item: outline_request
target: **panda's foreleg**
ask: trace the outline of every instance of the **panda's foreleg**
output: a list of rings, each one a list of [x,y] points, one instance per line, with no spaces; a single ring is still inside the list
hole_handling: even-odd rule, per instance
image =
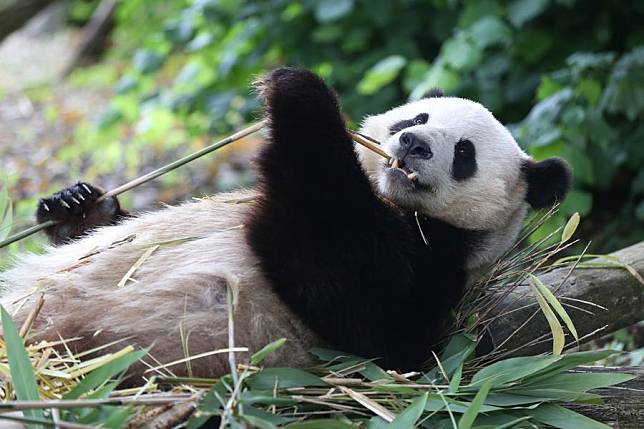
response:
[[[343,206],[347,208],[375,202],[368,180],[361,168],[350,137],[346,130],[335,93],[319,77],[306,70],[283,68],[274,71],[264,78],[260,85],[261,92],[265,99],[271,140],[260,154],[258,164],[260,177],[265,189],[271,196],[284,195],[292,201],[311,209],[330,209],[332,203],[336,209]]]
[[[390,340],[399,334],[392,334],[408,320],[403,309],[411,300],[410,246],[401,245],[411,234],[397,211],[382,203],[375,194],[359,163],[351,140],[346,131],[335,95],[319,78],[307,71],[280,68],[263,80],[261,88],[266,99],[271,141],[265,146],[258,159],[261,196],[246,223],[247,239],[276,293],[310,327],[336,348],[370,357],[387,357],[395,347]]]

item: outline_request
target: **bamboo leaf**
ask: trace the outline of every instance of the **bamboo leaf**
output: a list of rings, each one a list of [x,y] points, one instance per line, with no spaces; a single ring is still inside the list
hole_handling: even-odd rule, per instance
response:
[[[563,350],[565,339],[563,329],[551,308],[549,306],[546,300],[535,286],[531,283],[531,288],[544,315],[549,325],[553,339],[553,355],[559,356]]]
[[[312,386],[327,386],[327,383],[318,377],[300,369],[292,368],[267,368],[249,377],[247,382],[251,388],[259,390],[271,390],[275,388],[286,388]]]
[[[603,424],[573,411],[557,405],[549,404],[544,404],[529,413],[534,420],[561,429],[577,429],[581,428],[588,429],[609,429],[610,426]]]
[[[549,388],[567,390],[572,391],[585,392],[592,389],[602,388],[621,383],[634,379],[637,375],[618,373],[594,373],[573,372],[557,374],[549,378],[533,383],[527,384],[525,388],[534,389],[545,389]]]
[[[533,283],[549,304],[556,312],[562,319],[573,336],[577,341],[579,340],[577,332],[573,322],[567,313],[564,308],[551,291],[534,275],[530,274],[529,281]]]
[[[524,357],[516,357],[503,360],[483,368],[476,373],[472,379],[471,385],[476,385],[484,382],[490,378],[494,378],[494,385],[499,386],[527,377],[540,371],[548,367],[562,358],[558,356],[528,356]]]
[[[422,414],[428,399],[428,392],[414,399],[410,406],[400,413],[392,422],[387,425],[387,429],[404,429],[413,428]]]
[[[132,352],[121,356],[99,367],[91,372],[66,395],[64,399],[76,399],[89,392],[106,382],[116,375],[125,371],[133,364],[139,360],[148,353],[148,349]]]
[[[564,243],[570,240],[570,239],[574,234],[580,222],[580,216],[578,212],[575,212],[570,218],[563,229],[561,239],[561,243]]]
[[[251,427],[262,429],[277,429],[277,426],[271,422],[263,419],[259,417],[248,415],[241,415],[240,417],[244,420],[251,425]]]
[[[252,366],[256,366],[260,364],[264,359],[276,350],[283,346],[287,342],[286,338],[281,338],[270,343],[265,346],[260,350],[252,355],[250,363]]]
[[[448,391],[450,393],[455,393],[457,392],[461,382],[462,376],[463,365],[461,364],[457,369],[452,376],[452,378],[450,381]]]
[[[335,419],[317,419],[315,420],[310,420],[301,422],[297,422],[289,424],[285,429],[355,429],[354,425]]]
[[[490,379],[483,384],[480,389],[475,396],[470,405],[463,415],[461,417],[458,424],[458,429],[470,429],[480,410],[493,384],[493,379]]]
[[[17,399],[21,401],[36,401],[40,400],[38,389],[31,362],[24,346],[23,342],[13,321],[8,313],[3,306],[0,306],[0,312],[8,362],[12,381],[15,391]],[[23,415],[28,418],[39,420],[45,419],[44,414],[42,410],[24,410]],[[43,426],[39,424],[30,424],[29,426],[33,428],[42,428]]]

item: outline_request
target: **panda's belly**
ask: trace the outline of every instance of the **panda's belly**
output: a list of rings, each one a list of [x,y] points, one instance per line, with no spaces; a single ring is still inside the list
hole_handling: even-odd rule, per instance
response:
[[[248,347],[250,353],[283,336],[291,340],[267,360],[266,365],[306,365],[309,361],[308,348],[321,343],[278,298],[258,268],[258,262],[246,244],[242,222],[249,204],[230,203],[231,198],[249,198],[249,194],[231,194],[165,209],[128,220],[117,226],[104,228],[77,242],[55,249],[44,255],[26,257],[19,266],[0,275],[4,284],[2,304],[16,314],[15,320],[20,324],[31,310],[40,290],[44,292],[45,302],[33,331],[48,339],[83,337],[68,344],[76,351],[86,350],[121,339],[128,339],[110,348],[114,351],[129,343],[144,347],[152,345],[150,362],[168,363],[185,357],[186,351],[182,344],[181,331],[185,332],[188,354],[193,356],[228,347],[227,288],[233,291],[235,347]],[[224,352],[190,361],[193,375],[204,377],[218,376],[228,371],[228,354]],[[177,375],[186,374],[186,363],[167,368]],[[238,361],[243,362],[249,354],[240,352]],[[140,365],[135,372],[145,369]],[[125,280],[129,271],[131,280]]]

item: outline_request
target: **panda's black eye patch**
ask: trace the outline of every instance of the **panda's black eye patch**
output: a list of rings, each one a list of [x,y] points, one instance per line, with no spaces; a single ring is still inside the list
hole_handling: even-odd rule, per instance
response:
[[[476,154],[474,145],[469,139],[462,139],[456,143],[454,151],[454,158],[452,168],[452,176],[457,180],[464,180],[473,176],[477,170]]]
[[[402,130],[413,126],[418,125],[427,124],[429,117],[429,113],[421,113],[414,117],[414,118],[397,122],[390,127],[390,135],[393,135]]]

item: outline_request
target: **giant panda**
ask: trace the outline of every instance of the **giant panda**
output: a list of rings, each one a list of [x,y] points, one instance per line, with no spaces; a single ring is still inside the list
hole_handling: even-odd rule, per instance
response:
[[[258,184],[255,189],[209,197],[133,217],[123,211],[115,198],[94,204],[100,190],[83,182],[40,203],[39,220],[54,219],[62,222],[48,232],[55,241],[71,240],[40,255],[22,255],[14,268],[2,273],[3,303],[21,324],[41,291],[46,299],[33,332],[46,339],[82,337],[66,345],[78,352],[126,338],[127,343],[151,348],[150,355],[161,364],[228,347],[227,289],[232,291],[235,345],[249,348],[237,358],[242,360],[273,340],[284,337],[289,341],[265,362],[270,366],[302,366],[310,363],[309,348],[322,345],[376,360],[387,369],[418,369],[429,356],[445,322],[471,278],[497,260],[517,239],[528,205],[539,209],[562,199],[570,182],[569,168],[557,157],[536,162],[521,150],[507,129],[479,103],[434,92],[424,98],[365,119],[359,132],[382,143],[392,162],[354,146],[343,120],[335,93],[318,77],[305,69],[279,68],[262,78],[257,88],[265,103],[269,139],[257,155]],[[226,352],[191,361],[193,376],[218,377],[229,370]],[[168,368],[178,375],[187,373],[184,364]],[[79,237],[89,226],[114,222]],[[124,283],[125,274],[139,261],[143,262]],[[187,333],[187,352],[181,343],[181,330]]]

